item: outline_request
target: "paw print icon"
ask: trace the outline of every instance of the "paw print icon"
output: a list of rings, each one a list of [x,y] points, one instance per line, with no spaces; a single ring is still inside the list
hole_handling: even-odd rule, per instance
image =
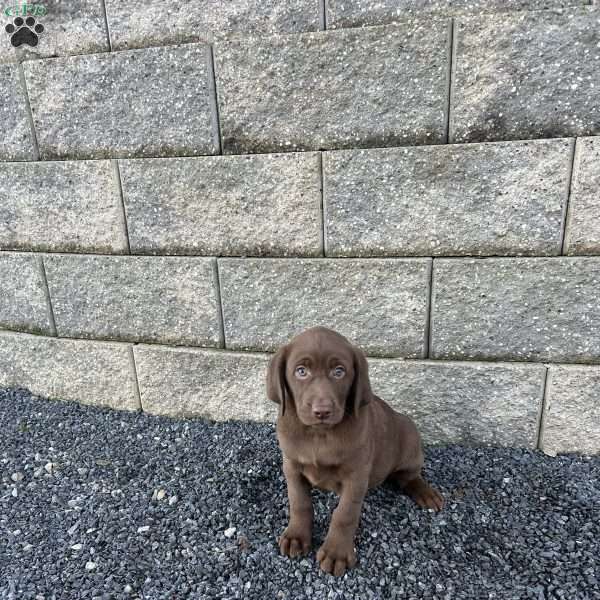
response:
[[[43,33],[45,27],[41,24],[36,22],[35,18],[28,16],[25,20],[20,17],[16,17],[13,22],[6,25],[5,30],[11,36],[10,40],[12,45],[16,47],[26,44],[33,47],[37,46],[39,38],[39,34]]]

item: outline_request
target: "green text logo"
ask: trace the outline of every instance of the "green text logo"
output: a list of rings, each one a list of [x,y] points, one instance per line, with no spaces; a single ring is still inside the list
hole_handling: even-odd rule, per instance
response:
[[[34,15],[35,16],[43,16],[47,14],[47,8],[41,4],[31,4],[23,2],[24,3],[17,3],[11,6],[6,7],[3,12],[5,15],[10,17]]]

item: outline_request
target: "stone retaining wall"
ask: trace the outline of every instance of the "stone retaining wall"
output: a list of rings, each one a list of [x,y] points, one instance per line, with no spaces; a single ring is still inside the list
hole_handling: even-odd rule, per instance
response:
[[[508,2],[303,0],[275,3],[240,0],[231,3],[90,0],[68,3],[49,2],[38,47],[0,48],[0,330],[0,385],[26,386],[39,395],[176,416],[273,420],[277,408],[265,399],[264,378],[268,355],[302,328],[320,324],[338,329],[368,352],[375,392],[416,419],[427,441],[540,447],[547,452],[600,452],[600,47],[600,10],[577,0],[512,0]]]

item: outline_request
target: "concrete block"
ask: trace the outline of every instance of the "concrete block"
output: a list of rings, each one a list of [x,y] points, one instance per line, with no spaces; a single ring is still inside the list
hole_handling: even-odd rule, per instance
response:
[[[588,4],[587,0],[327,0],[327,28],[332,29],[350,27],[356,27],[396,23],[411,17],[432,15],[455,16],[473,14],[545,9],[584,5]]]
[[[110,51],[102,0],[71,0],[64,2],[59,0],[44,3],[8,2],[3,7],[2,35],[6,39],[0,46],[0,62],[19,62],[32,59]],[[10,35],[4,32],[5,25],[12,25],[14,29]]]
[[[220,315],[217,297],[215,259],[162,257],[72,256],[46,255],[44,259],[52,304],[59,336],[105,339],[185,345],[222,346]]]
[[[105,406],[117,409],[138,410],[140,406],[130,346],[123,344],[57,339],[31,335],[0,332],[0,387],[23,387],[38,395],[55,399],[75,401],[85,404]]]
[[[427,321],[431,261],[427,259],[332,260],[312,259],[221,259],[219,265],[226,345],[227,349],[247,349],[273,351],[305,328],[320,325],[334,329],[351,339],[369,353],[376,355],[422,357],[426,351],[425,340]]]
[[[0,125],[2,132],[0,139],[0,161],[11,160],[35,160],[35,155],[31,127],[28,118],[24,90],[20,81],[18,67],[14,66],[0,66]]]
[[[32,254],[0,253],[0,328],[17,330],[50,335],[55,335],[47,299],[47,292],[42,269],[41,258]]]
[[[220,351],[183,348],[163,348],[142,345],[134,348],[142,405],[146,412],[177,417],[201,417],[217,420],[244,420],[273,421],[277,414],[277,406],[266,398],[265,386],[268,356],[258,354],[244,354]]]
[[[592,258],[506,258],[472,260],[454,259],[435,259],[434,264],[431,327],[431,357],[457,359],[461,358],[566,362],[595,362],[600,360],[600,306],[597,301],[600,282],[600,261]]]
[[[212,42],[231,35],[254,34],[293,33],[320,29],[318,4],[313,0],[288,0],[284,1],[238,0],[234,2],[215,2],[211,0],[183,0],[167,4],[162,0],[134,0],[124,3],[119,0],[105,0],[113,50],[177,44],[189,42]]]
[[[565,253],[572,255],[600,255],[600,137],[578,138],[573,169],[573,176],[565,238]]]
[[[324,193],[326,224],[326,252],[327,256],[528,255],[556,255],[561,253],[561,237],[568,192],[572,140],[541,140],[537,141],[328,152],[324,154]]]
[[[543,11],[508,14],[493,18],[486,16],[458,19],[455,26],[450,124],[450,140],[454,142],[546,138],[600,134],[600,52],[599,47],[600,12],[589,7],[562,11]]]
[[[449,20],[413,20],[399,26],[244,39],[215,44],[215,67],[223,143],[225,153],[270,152],[439,143],[445,141],[447,93]]]
[[[538,424],[542,401],[546,368],[541,365],[531,365],[422,361],[405,361],[382,359],[369,359],[369,365],[371,382],[375,393],[400,412],[407,414],[415,421],[426,443],[433,444],[448,443],[535,448],[537,443]]]
[[[560,365],[549,365],[548,378],[540,444],[543,451],[551,455],[574,452],[588,454],[600,454],[600,366]]]
[[[120,162],[131,249],[133,253],[201,255],[320,256],[322,252],[321,184],[319,155],[311,153],[168,159],[140,159]]]
[[[218,153],[217,129],[212,117],[208,68],[210,49],[202,45],[188,45],[180,47],[158,48],[25,62],[24,68],[41,155],[43,159],[167,156]]]
[[[127,253],[127,245],[122,204],[114,166],[108,161],[66,161],[62,162],[0,163],[0,232],[0,249],[102,253]]]

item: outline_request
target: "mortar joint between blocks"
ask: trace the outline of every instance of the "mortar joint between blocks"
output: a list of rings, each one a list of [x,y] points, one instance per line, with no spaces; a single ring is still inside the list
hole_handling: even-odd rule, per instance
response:
[[[22,63],[19,63],[17,68],[18,70],[18,74],[24,98],[25,109],[28,122],[30,127],[32,138],[34,161],[40,161],[40,153],[32,110],[25,76]]]
[[[43,255],[38,255],[38,261],[39,265],[46,299],[48,312],[53,337],[58,337],[53,307],[44,263]]]

